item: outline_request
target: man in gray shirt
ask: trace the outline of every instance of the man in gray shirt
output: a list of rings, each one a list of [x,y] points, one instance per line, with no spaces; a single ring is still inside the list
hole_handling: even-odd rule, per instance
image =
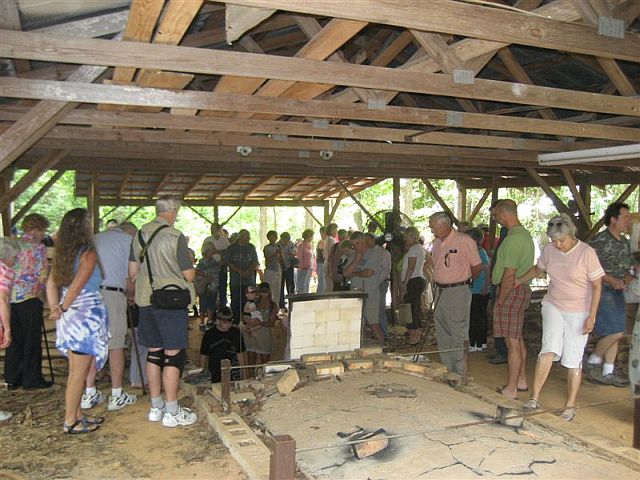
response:
[[[379,299],[380,293],[380,276],[382,272],[383,263],[382,252],[377,249],[369,247],[361,232],[353,232],[350,237],[356,249],[356,254],[353,261],[344,271],[344,275],[351,278],[351,287],[364,291],[367,295],[364,301],[364,316],[366,321],[379,344],[384,346],[384,336],[380,324],[380,303]]]

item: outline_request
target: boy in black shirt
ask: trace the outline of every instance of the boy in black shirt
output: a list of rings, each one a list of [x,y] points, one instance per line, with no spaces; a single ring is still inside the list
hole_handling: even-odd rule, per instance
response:
[[[212,383],[219,383],[221,380],[221,360],[225,359],[229,359],[233,365],[238,365],[238,354],[244,352],[245,348],[241,333],[238,327],[232,324],[233,314],[229,307],[224,306],[219,309],[216,314],[217,320],[214,328],[209,329],[203,337],[200,352],[202,356],[202,365],[204,365],[204,356],[208,356],[208,367],[211,374],[211,379]],[[237,370],[231,372],[234,373],[239,371]]]

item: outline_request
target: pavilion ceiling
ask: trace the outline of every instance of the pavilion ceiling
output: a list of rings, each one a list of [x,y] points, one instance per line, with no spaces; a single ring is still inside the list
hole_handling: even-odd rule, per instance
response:
[[[0,13],[2,70],[0,78],[0,173],[16,168],[76,170],[78,195],[97,184],[102,203],[145,202],[161,194],[176,194],[198,203],[317,202],[346,195],[336,178],[351,191],[358,191],[388,177],[453,178],[466,187],[548,185],[588,182],[594,184],[639,182],[638,158],[618,162],[540,168],[537,154],[614,146],[640,142],[640,3],[636,0],[508,0],[489,2],[438,0],[420,2],[381,0],[324,1],[247,0],[205,1],[201,0],[59,1],[55,11],[39,10],[27,0],[2,0]]]

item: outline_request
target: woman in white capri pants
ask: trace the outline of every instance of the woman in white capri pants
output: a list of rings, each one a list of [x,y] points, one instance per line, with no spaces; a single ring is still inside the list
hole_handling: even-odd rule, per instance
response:
[[[535,410],[540,408],[539,397],[554,361],[560,360],[562,365],[567,368],[567,396],[565,408],[560,417],[570,422],[576,415],[576,399],[580,385],[583,354],[588,337],[594,326],[601,290],[601,281],[604,273],[594,249],[585,243],[575,238],[576,228],[571,218],[565,213],[552,218],[548,223],[547,233],[551,242],[545,247],[537,263],[524,275],[516,279],[516,284],[524,283],[546,272],[549,278],[548,290],[542,302],[543,337],[541,350],[537,361],[531,397],[524,405],[524,409]]]

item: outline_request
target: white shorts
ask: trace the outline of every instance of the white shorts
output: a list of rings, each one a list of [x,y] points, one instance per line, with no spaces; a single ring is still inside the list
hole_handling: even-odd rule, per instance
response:
[[[108,323],[110,337],[109,342],[109,350],[125,348],[125,339],[127,331],[127,301],[126,296],[122,293],[117,291],[101,290],[104,303],[108,313],[109,325]]]
[[[543,330],[542,345],[540,354],[549,353],[555,353],[554,361],[561,360],[561,364],[567,368],[581,368],[584,350],[588,339],[588,335],[582,333],[585,321],[589,312],[562,312],[551,303],[543,301],[541,310],[543,323]]]

